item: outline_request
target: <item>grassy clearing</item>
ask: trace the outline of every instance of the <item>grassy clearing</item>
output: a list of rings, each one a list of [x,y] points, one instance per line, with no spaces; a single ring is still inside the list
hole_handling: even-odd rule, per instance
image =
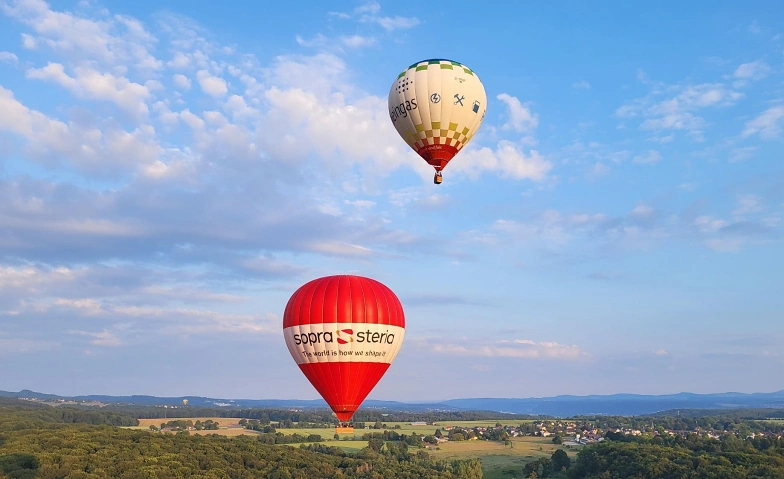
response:
[[[427,449],[435,458],[448,460],[477,458],[481,459],[483,471],[486,478],[491,479],[504,477],[504,471],[508,469],[517,469],[520,473],[523,466],[530,461],[543,457],[550,457],[559,447],[552,443],[550,438],[526,437],[512,438],[512,446],[504,446],[504,443],[478,440],[472,441],[448,442],[439,444],[438,449]],[[578,450],[577,446],[570,448],[563,448],[569,456],[575,456]]]
[[[384,422],[389,430],[393,430],[399,434],[404,434],[408,435],[415,433],[422,435],[432,435],[438,427],[443,431],[445,427],[452,426],[456,426],[468,428],[479,427],[492,427],[499,423],[503,425],[519,425],[523,421],[502,421],[489,420],[487,421],[456,421],[440,422],[434,425],[413,425],[409,422]],[[296,433],[301,435],[318,434],[325,438],[332,438],[335,433],[334,428],[288,428],[284,429],[277,429],[277,431],[286,434],[292,434]],[[353,437],[358,438],[367,433],[380,432],[384,431],[381,429],[355,429]],[[340,437],[352,437],[351,433],[347,435],[341,434]],[[400,429],[394,429],[395,426],[400,426]]]
[[[347,452],[357,452],[363,448],[367,446],[367,441],[343,441],[329,440],[316,443],[318,444],[333,447],[338,447],[342,449]],[[283,446],[295,447],[299,447],[300,443],[296,443],[292,444],[284,444]],[[313,444],[311,443],[302,443],[306,445]]]
[[[139,419],[139,426],[134,426],[128,427],[129,429],[148,430],[151,425],[158,427],[163,423],[175,420],[189,420],[193,422],[211,420],[219,424],[219,430],[203,430],[199,431],[193,430],[188,432],[192,435],[199,435],[215,434],[232,437],[243,435],[255,435],[260,433],[255,431],[237,427],[241,418],[202,417],[196,418],[169,418],[147,419]]]
[[[218,435],[232,437],[244,435],[256,435],[260,434],[259,432],[242,428],[237,428],[235,429],[229,429],[207,430],[199,430],[201,431],[194,430],[188,431],[192,435],[203,435],[216,434]]]
[[[211,420],[219,424],[219,427],[237,426],[241,418],[204,417],[203,417],[196,418],[165,418],[149,419],[139,419],[139,428],[149,428],[150,425],[154,425],[158,427],[163,423],[176,420],[191,421],[195,424],[196,421],[204,422],[207,420]]]
[[[437,449],[432,449],[428,451],[435,457],[443,459],[455,459],[474,458],[486,456],[511,456],[523,458],[530,460],[542,457],[550,457],[558,447],[547,438],[527,437],[512,438],[512,446],[505,446],[502,442],[475,440],[470,441],[446,442],[439,444]],[[576,454],[575,448],[564,449],[570,455]]]
[[[431,446],[426,449],[435,459],[449,460],[475,458],[481,459],[486,479],[497,479],[508,478],[510,473],[521,472],[526,463],[542,457],[550,457],[558,447],[552,443],[550,438],[519,437],[512,439],[512,446],[506,446],[502,443],[478,440],[442,443],[437,446]],[[384,432],[376,429],[356,429],[353,435],[340,435],[341,440],[334,440],[335,428],[284,428],[276,431],[287,435],[298,434],[305,436],[313,434],[320,435],[324,440],[318,444],[341,448],[348,452],[355,452],[367,446],[367,442],[360,439],[365,433]],[[431,425],[412,425],[408,422],[385,422],[387,428],[401,434],[412,434],[429,435],[434,433],[437,428],[444,429],[449,426],[469,428],[478,427],[493,427],[498,423],[505,425],[518,425],[524,421],[494,420],[486,421],[446,421]],[[249,430],[229,427],[239,425],[240,418],[226,418],[204,417],[202,418],[187,418],[194,422],[211,420],[219,424],[219,430],[190,431],[191,434],[215,434],[227,436],[254,435],[259,432]],[[149,429],[149,425],[159,425],[172,419],[140,419],[140,425],[132,428],[137,429]],[[580,447],[563,448],[570,456],[574,456]],[[290,447],[300,447],[298,443],[283,445]],[[393,429],[397,424],[400,429]]]

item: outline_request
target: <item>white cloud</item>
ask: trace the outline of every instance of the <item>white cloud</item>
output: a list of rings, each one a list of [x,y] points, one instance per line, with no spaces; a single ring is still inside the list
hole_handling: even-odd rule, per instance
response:
[[[366,209],[371,208],[376,205],[376,203],[372,201],[366,200],[350,200],[346,199],[348,200],[344,200],[344,203],[358,208]]]
[[[782,130],[781,122],[784,117],[784,106],[775,106],[768,109],[752,120],[746,122],[745,127],[742,133],[743,138],[758,134],[762,139],[769,140],[775,139],[781,136]]]
[[[205,123],[203,119],[196,115],[192,113],[188,108],[180,112],[180,117],[192,130],[197,131],[202,131],[205,127]]]
[[[738,66],[733,75],[735,78],[747,80],[754,80],[761,79],[769,75],[772,70],[771,67],[762,61],[755,61],[753,62],[745,63]]]
[[[76,76],[72,77],[65,73],[64,66],[58,63],[50,63],[45,67],[38,69],[31,69],[26,72],[26,77],[54,81],[81,98],[104,100],[111,101],[125,111],[137,118],[145,116],[149,111],[146,102],[152,96],[147,86],[132,82],[123,77],[118,77],[110,73],[103,73],[89,68],[79,67],[74,69]]]
[[[75,166],[83,171],[104,174],[128,169],[133,170],[139,168],[143,169],[148,165],[159,160],[162,150],[154,141],[154,129],[143,125],[130,132],[111,126],[102,131],[98,128],[75,124],[68,124],[50,118],[40,112],[28,108],[15,99],[13,93],[0,86],[0,111],[5,112],[0,117],[0,130],[10,131],[27,140],[27,153],[31,159],[47,164],[54,162]]]
[[[463,344],[449,343],[432,343],[428,341],[420,341],[420,346],[442,354],[453,355],[487,357],[497,357],[531,359],[574,360],[586,360],[592,356],[576,345],[566,345],[555,342],[537,342],[525,339],[517,339],[513,340],[503,340],[490,343],[478,341]]]
[[[214,97],[222,97],[226,95],[228,91],[227,82],[222,78],[211,75],[207,70],[199,70],[197,73],[197,78],[203,92]]]
[[[24,48],[29,50],[33,50],[37,49],[38,45],[37,40],[36,42],[35,38],[28,34],[24,33],[22,33],[22,43]]]
[[[653,351],[653,354],[657,356],[664,356],[668,354],[666,350],[664,349],[658,349]]]
[[[84,314],[91,315],[97,315],[107,312],[101,308],[101,304],[98,300],[91,298],[69,299],[71,298],[59,298],[54,301],[54,305],[79,310]]]
[[[596,162],[591,168],[585,176],[590,180],[595,180],[602,177],[606,176],[611,172],[610,168],[601,162]]]
[[[190,66],[191,60],[188,55],[182,52],[176,52],[173,58],[167,62],[167,66],[176,69],[182,69],[186,68]]]
[[[296,35],[295,39],[298,44],[302,46],[311,48],[314,47],[319,47],[323,48],[329,45],[330,41],[327,37],[320,33],[308,41],[299,35]]]
[[[348,36],[343,35],[335,38],[331,38],[319,33],[310,39],[306,39],[299,35],[295,37],[296,42],[302,46],[310,48],[317,48],[327,50],[342,51],[341,47],[345,47],[355,49],[367,47],[377,44],[376,38],[372,36],[365,36],[356,34]]]
[[[383,28],[388,31],[392,31],[400,29],[406,29],[411,28],[419,24],[421,22],[415,17],[406,17],[396,16],[394,17],[379,17],[371,18],[371,20],[379,24]]]
[[[653,247],[665,240],[678,238],[698,242],[718,251],[734,251],[747,244],[758,244],[772,240],[781,223],[780,218],[776,213],[765,215],[766,210],[759,195],[739,195],[737,207],[731,211],[732,219],[722,219],[720,214],[695,214],[691,211],[679,214],[655,209],[645,202],[638,202],[626,215],[612,216],[601,213],[568,213],[555,210],[545,210],[525,218],[504,218],[496,220],[483,229],[471,228],[458,234],[459,242],[471,249],[476,243],[489,248],[501,248],[505,254],[515,254],[509,249],[511,244],[528,251],[539,250],[549,257],[553,255],[559,256],[575,252],[567,247],[580,242],[580,258],[594,247],[600,256],[606,254],[608,248],[623,250]]]
[[[14,64],[18,63],[18,58],[14,53],[6,51],[0,51],[0,62],[5,62]]]
[[[643,203],[638,203],[631,213],[633,216],[644,217],[650,216],[654,212],[653,208]]]
[[[378,25],[390,32],[395,30],[411,28],[421,23],[419,19],[415,17],[391,16],[384,16],[380,15],[381,7],[378,2],[372,0],[364,3],[355,8],[351,13],[339,12],[330,12],[329,16],[342,19],[349,19],[354,18],[363,23],[373,23]]]
[[[372,37],[368,37],[359,35],[353,35],[351,36],[344,36],[340,37],[341,43],[346,46],[352,48],[359,48],[371,46],[376,43],[376,39]]]
[[[469,147],[460,151],[460,157],[449,163],[449,171],[466,173],[469,177],[476,178],[482,171],[496,171],[505,176],[520,180],[525,179],[536,181],[541,181],[545,179],[547,174],[552,168],[552,163],[544,158],[537,150],[532,150],[527,154],[520,149],[515,143],[505,140],[501,140],[495,149],[484,147],[476,149]]]
[[[641,155],[636,155],[633,159],[633,163],[644,164],[653,164],[658,162],[662,160],[662,156],[658,151],[654,150],[649,150]]]
[[[176,74],[172,77],[173,79],[174,85],[181,89],[188,90],[191,88],[191,81],[187,76],[180,74]]]
[[[433,172],[399,137],[389,121],[386,100],[373,96],[360,97],[349,103],[343,93],[330,92],[329,84],[310,83],[310,89],[304,89],[298,85],[310,77],[305,74],[305,78],[297,76],[294,87],[282,88],[275,86],[266,91],[265,96],[269,109],[263,119],[264,133],[258,138],[265,150],[289,161],[304,161],[310,152],[317,152],[320,159],[329,170],[355,165],[362,169],[384,175],[404,165],[411,166],[425,178]],[[282,75],[285,79],[298,73],[303,65],[293,61],[287,61],[282,64]],[[321,56],[329,65],[321,72],[328,72],[332,61],[330,56]],[[322,75],[322,81],[328,80]]]
[[[246,103],[245,98],[239,95],[231,95],[223,106],[224,111],[230,114],[235,122],[240,122],[257,119],[259,116],[259,111]]]
[[[761,203],[761,199],[758,195],[750,194],[740,195],[738,199],[738,207],[731,212],[735,216],[742,216],[761,211],[762,207]]]
[[[118,338],[114,332],[105,329],[99,332],[79,331],[69,331],[73,334],[77,334],[94,338],[89,342],[93,345],[115,347],[123,345],[122,341]]]
[[[381,8],[380,4],[374,0],[369,0],[355,8],[354,11],[355,14],[376,14],[380,12]]]
[[[364,258],[374,256],[372,255],[378,254],[369,248],[359,245],[342,242],[335,242],[315,241],[308,246],[313,251],[314,251],[331,256]]]
[[[496,97],[507,105],[508,109],[509,119],[503,126],[504,129],[513,129],[520,132],[526,132],[535,129],[538,125],[538,115],[532,113],[530,109],[516,98],[505,93],[501,93]]]
[[[645,130],[657,131],[662,130],[684,130],[697,135],[706,127],[706,121],[696,114],[699,110],[710,107],[726,107],[734,104],[743,97],[742,93],[735,91],[720,83],[702,83],[704,84],[664,87],[659,85],[655,86],[650,94],[617,108],[615,113],[618,117],[627,119],[638,117],[644,118],[638,128]],[[671,97],[664,99],[658,99],[666,92]],[[678,91],[677,95],[671,96],[671,91]]]
[[[698,217],[694,219],[693,224],[703,233],[715,233],[729,224],[725,221],[720,219],[716,219],[711,216],[704,215]]]
[[[728,161],[731,163],[748,160],[753,157],[754,152],[759,148],[757,147],[743,147],[741,148],[735,148],[731,150],[730,149]]]
[[[51,269],[44,269],[32,266],[13,267],[9,266],[7,267],[0,267],[0,292],[11,292],[16,295],[31,294],[37,294],[44,290],[53,286],[72,282],[75,278],[77,274],[75,271],[66,267],[62,267]],[[39,210],[41,206],[36,206],[34,210]]]
[[[105,66],[130,65],[142,71],[152,71],[160,69],[164,65],[149,52],[157,40],[140,22],[130,17],[122,15],[106,16],[99,20],[89,18],[70,12],[52,10],[44,0],[19,0],[11,2],[4,2],[1,7],[5,13],[31,27],[38,36],[23,33],[23,41],[25,48],[34,49],[45,46],[65,56],[76,63],[86,60],[91,63],[98,62]]]

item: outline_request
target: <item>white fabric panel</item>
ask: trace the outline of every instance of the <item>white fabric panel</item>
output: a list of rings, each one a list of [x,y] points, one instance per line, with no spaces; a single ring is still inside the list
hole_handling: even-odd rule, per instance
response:
[[[298,364],[330,362],[366,362],[391,363],[397,354],[402,344],[405,332],[404,328],[382,324],[352,323],[315,323],[289,327],[284,329],[284,337],[288,348],[292,356]],[[350,334],[343,330],[352,330]],[[339,340],[346,342],[341,345]]]

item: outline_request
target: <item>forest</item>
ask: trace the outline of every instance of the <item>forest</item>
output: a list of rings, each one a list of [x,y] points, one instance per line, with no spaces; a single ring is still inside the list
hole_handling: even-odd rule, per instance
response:
[[[358,453],[348,454],[337,448],[275,446],[255,436],[227,437],[215,435],[153,434],[147,431],[122,429],[109,424],[117,419],[115,412],[105,414],[97,411],[72,411],[67,408],[33,407],[4,403],[0,408],[0,476],[17,479],[94,478],[116,477],[129,479],[154,478],[248,478],[299,479],[336,477],[473,479],[483,477],[479,460],[435,461],[425,452],[410,450],[404,441],[398,444],[373,441]],[[74,420],[75,416],[85,421]]]
[[[296,410],[263,408],[199,407],[185,407],[169,408],[150,406],[124,405],[110,405],[101,409],[141,419],[167,419],[197,417],[219,417],[256,419],[268,424],[272,422],[290,422],[309,425],[306,427],[334,427],[337,421],[331,410],[326,408]],[[518,419],[522,421],[533,418],[533,416],[479,411],[435,411],[411,412],[384,410],[358,410],[353,417],[354,423],[364,423],[414,421],[436,422],[441,421],[509,420]]]
[[[303,478],[350,477],[365,478],[483,478],[482,465],[479,459],[453,460],[436,460],[423,449],[423,437],[388,431],[366,433],[367,446],[355,453],[314,441],[310,444],[292,445],[313,438],[289,436],[277,431],[251,436],[229,437],[214,435],[190,435],[186,430],[173,434],[154,434],[149,431],[123,429],[115,426],[138,424],[137,418],[115,411],[29,405],[18,401],[2,400],[0,404],[0,476],[18,479],[93,478],[103,477],[136,478]],[[784,439],[780,433],[754,434],[746,437],[736,434],[725,434],[716,439],[689,433],[684,435],[626,434],[608,431],[601,442],[581,447],[573,460],[559,447],[551,457],[538,458],[522,466],[499,471],[504,478],[598,479],[784,479]],[[703,421],[706,427],[721,426],[723,430],[757,429],[756,423],[729,417],[675,419],[667,423],[671,427],[694,426]],[[603,418],[609,422],[643,421],[639,418]]]

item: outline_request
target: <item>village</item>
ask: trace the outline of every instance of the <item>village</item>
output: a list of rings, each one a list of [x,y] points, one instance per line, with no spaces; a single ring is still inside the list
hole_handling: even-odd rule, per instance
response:
[[[685,438],[693,434],[703,438],[720,439],[724,436],[733,435],[742,439],[751,439],[763,437],[780,438],[784,436],[782,428],[774,424],[757,423],[761,429],[753,432],[748,426],[749,422],[744,422],[745,426],[732,430],[719,430],[697,426],[690,429],[669,429],[655,423],[637,428],[629,427],[598,427],[587,422],[565,421],[536,421],[517,426],[497,424],[493,427],[467,427],[442,425],[437,422],[428,423],[412,422],[411,425],[432,425],[438,428],[433,435],[437,442],[472,440],[488,440],[507,441],[511,438],[523,436],[552,437],[552,443],[567,446],[582,446],[600,442],[608,438],[615,440],[623,436],[646,436],[652,438],[659,436],[679,436]],[[427,435],[424,440],[429,443]]]

